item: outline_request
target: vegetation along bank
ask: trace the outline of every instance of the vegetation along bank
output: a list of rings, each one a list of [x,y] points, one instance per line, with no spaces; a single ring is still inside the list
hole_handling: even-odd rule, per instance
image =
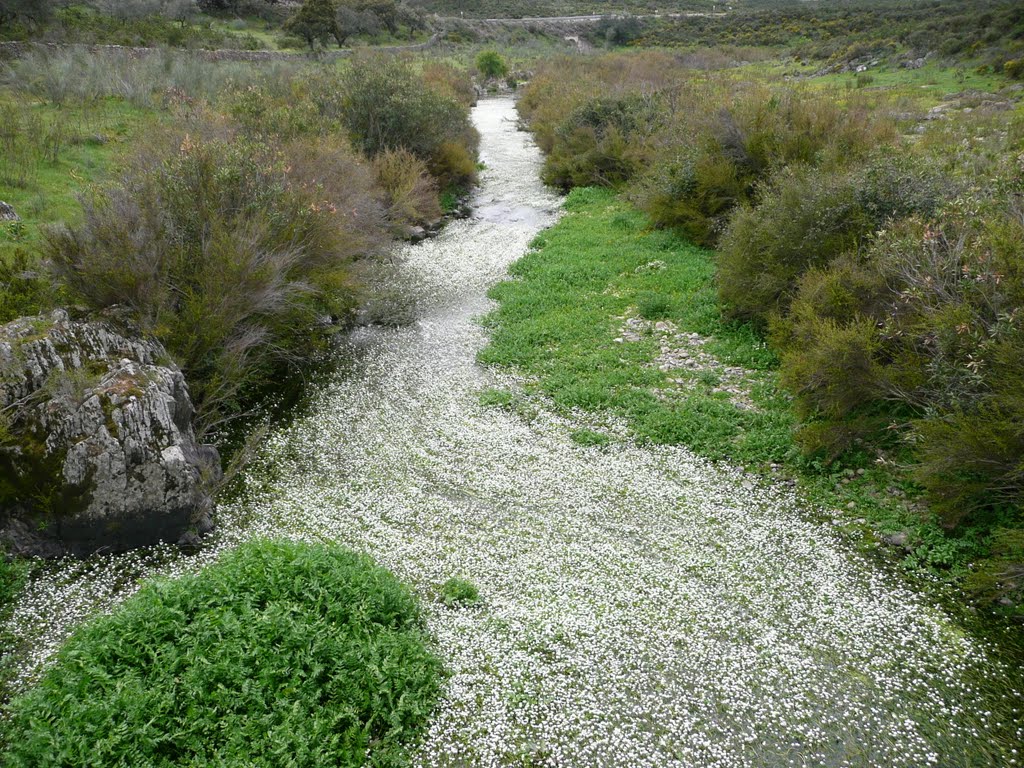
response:
[[[693,54],[648,52],[566,60],[542,65],[520,98],[519,111],[546,153],[545,179],[574,192],[566,220],[536,242],[537,251],[515,268],[520,279],[496,288],[495,340],[482,359],[518,365],[537,377],[537,386],[566,407],[608,408],[627,417],[638,437],[656,442],[681,442],[705,455],[803,479],[829,506],[849,507],[854,524],[889,543],[906,569],[958,583],[1011,614],[1019,603],[1022,517],[1020,376],[1022,355],[1020,261],[1022,242],[1020,88],[979,68],[977,86],[948,94],[934,72],[877,67],[891,84],[877,89],[858,84],[859,74],[796,78],[767,64],[728,67],[707,59],[695,70]],[[613,199],[587,187],[616,191]]]

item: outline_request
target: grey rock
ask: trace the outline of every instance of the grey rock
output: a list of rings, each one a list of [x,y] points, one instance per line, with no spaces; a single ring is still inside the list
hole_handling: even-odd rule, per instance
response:
[[[0,221],[14,221],[12,222],[20,221],[20,218],[13,207],[6,202],[0,201]]]
[[[91,321],[74,321],[61,309],[47,315],[19,319],[0,327],[0,402],[7,434],[0,444],[0,473],[8,479],[11,490],[0,496],[0,540],[12,553],[47,557],[70,553],[81,557],[97,551],[120,551],[160,541],[176,542],[189,531],[200,533],[211,528],[214,505],[210,490],[220,478],[220,461],[215,447],[198,445],[192,425],[193,407],[183,375],[160,344],[128,331],[115,312]]]
[[[883,540],[887,545],[895,547],[905,547],[909,540],[909,536],[907,532],[902,531],[896,533],[890,534],[883,537]]]

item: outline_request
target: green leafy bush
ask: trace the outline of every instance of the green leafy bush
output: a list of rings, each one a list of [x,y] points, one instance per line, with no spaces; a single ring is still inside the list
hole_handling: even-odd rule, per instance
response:
[[[442,601],[447,606],[471,605],[480,602],[479,590],[473,583],[466,579],[459,577],[452,577],[442,584],[440,590]]]
[[[73,634],[39,684],[12,702],[5,766],[218,765],[278,766],[283,765],[403,766],[406,743],[416,734],[439,694],[440,663],[431,651],[412,592],[367,557],[334,546],[255,541],[229,553],[197,575],[150,583],[112,614],[94,620]]]
[[[497,78],[504,77],[508,71],[507,65],[502,57],[495,50],[483,50],[477,56],[475,62],[478,72],[485,78]]]
[[[11,632],[4,628],[11,614],[15,599],[27,580],[29,567],[27,563],[21,560],[9,559],[3,549],[0,547],[0,681],[4,678],[7,671],[8,653],[14,650],[16,639]],[[0,443],[4,438],[6,417],[0,417]],[[0,737],[0,748],[4,742]]]

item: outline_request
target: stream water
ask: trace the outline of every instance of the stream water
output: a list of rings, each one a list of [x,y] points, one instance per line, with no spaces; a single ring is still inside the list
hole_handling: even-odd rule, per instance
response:
[[[946,613],[861,558],[833,533],[809,521],[793,495],[728,468],[710,465],[682,449],[641,447],[620,439],[607,448],[580,447],[569,436],[581,423],[556,416],[539,402],[514,410],[479,405],[482,388],[517,386],[511,377],[478,367],[474,357],[487,340],[478,318],[492,306],[485,295],[538,232],[556,220],[559,200],[539,182],[540,155],[528,134],[518,131],[512,99],[490,99],[474,109],[485,165],[472,219],[452,223],[438,237],[395,254],[414,302],[415,322],[396,328],[370,326],[355,333],[343,355],[352,362],[317,393],[305,413],[270,436],[233,499],[222,507],[215,543],[196,557],[169,557],[161,550],[68,565],[31,584],[11,623],[17,632],[38,638],[33,657],[20,660],[26,681],[78,621],[121,600],[141,576],[195,569],[238,541],[264,535],[335,541],[369,553],[417,589],[449,674],[445,693],[412,757],[416,766],[750,766],[1015,766],[1013,739],[1022,737],[1003,680],[1010,674],[981,642],[962,632]],[[482,602],[472,607],[446,607],[437,597],[437,587],[453,575],[477,584]]]

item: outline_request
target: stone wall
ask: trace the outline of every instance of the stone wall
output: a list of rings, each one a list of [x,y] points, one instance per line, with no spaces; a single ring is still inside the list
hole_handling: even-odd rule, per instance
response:
[[[130,59],[136,59],[163,53],[186,53],[195,59],[211,62],[327,61],[332,61],[352,55],[357,49],[342,49],[322,51],[316,54],[273,51],[256,51],[232,49],[181,49],[150,47],[135,47],[115,45],[81,45],[29,42],[0,42],[0,60],[18,59],[33,51],[54,53],[66,50],[75,50],[98,54],[117,55]],[[435,34],[426,42],[412,45],[376,47],[371,49],[378,52],[393,53],[412,52],[426,50],[434,46],[440,38],[441,34]]]

